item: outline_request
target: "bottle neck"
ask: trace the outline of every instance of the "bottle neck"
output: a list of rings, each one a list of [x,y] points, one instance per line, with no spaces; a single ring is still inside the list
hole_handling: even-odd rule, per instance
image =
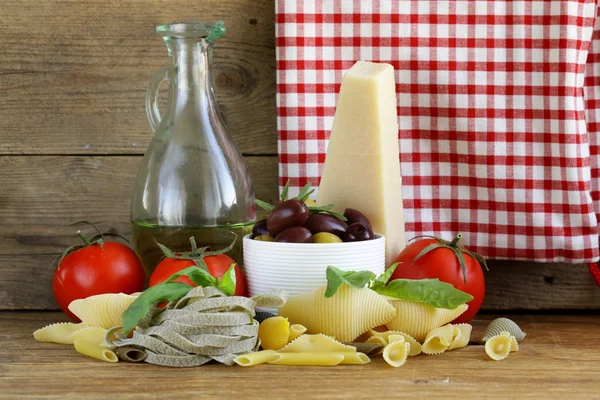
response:
[[[203,39],[189,38],[173,38],[167,41],[170,57],[170,65],[172,69],[172,77],[170,81],[169,92],[172,96],[170,100],[170,111],[175,115],[188,111],[196,112],[200,110],[209,111],[213,100],[212,79],[211,72],[212,44]]]

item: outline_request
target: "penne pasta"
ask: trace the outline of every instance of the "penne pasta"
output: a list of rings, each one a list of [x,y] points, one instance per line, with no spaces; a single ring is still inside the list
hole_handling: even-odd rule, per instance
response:
[[[75,340],[74,345],[75,349],[80,353],[89,357],[108,362],[114,363],[118,362],[118,358],[114,352],[108,349],[104,346],[99,345],[91,343],[84,341]]]
[[[79,330],[73,333],[70,337],[75,341],[86,342],[90,343],[104,346],[104,340],[107,330],[103,328],[97,327],[88,327]]]
[[[240,366],[246,367],[253,366],[266,363],[276,359],[279,354],[273,350],[264,350],[262,351],[254,352],[239,356],[233,361]]]
[[[331,366],[340,364],[344,359],[344,355],[341,353],[324,352],[322,353],[278,353],[277,358],[268,362],[268,364],[283,365],[308,366]]]

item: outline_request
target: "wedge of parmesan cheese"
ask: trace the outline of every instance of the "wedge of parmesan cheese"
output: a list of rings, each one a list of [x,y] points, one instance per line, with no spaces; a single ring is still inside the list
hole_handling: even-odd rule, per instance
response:
[[[358,61],[343,77],[337,106],[318,194],[318,205],[335,204],[335,211],[342,213],[346,208],[354,208],[364,213],[370,220],[374,231],[386,236],[386,266],[390,265],[393,260],[405,246],[403,207],[401,188],[395,84],[393,67],[388,64]]]

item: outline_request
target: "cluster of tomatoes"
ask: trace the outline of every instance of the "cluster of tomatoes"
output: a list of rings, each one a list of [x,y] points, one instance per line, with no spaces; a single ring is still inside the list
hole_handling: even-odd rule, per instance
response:
[[[53,288],[56,300],[60,308],[73,319],[78,319],[67,309],[71,301],[103,293],[124,293],[128,294],[144,291],[146,277],[141,262],[133,251],[125,245],[117,242],[104,242],[101,234],[92,241],[80,233],[85,244],[74,248],[61,258],[53,278]],[[470,322],[481,307],[485,291],[484,277],[480,263],[486,265],[482,258],[459,245],[460,235],[451,242],[432,237],[413,241],[398,255],[396,261],[401,262],[390,279],[416,279],[435,278],[451,284],[456,288],[470,294],[474,297],[469,303],[469,309],[454,322]],[[149,279],[149,287],[160,284],[182,269],[195,265],[194,260],[186,259],[164,258],[158,265]],[[235,261],[224,253],[204,257],[208,272],[215,277],[222,277]],[[235,296],[246,296],[246,283],[240,267],[235,265],[236,285]],[[195,286],[187,276],[181,276],[175,281]]]
[[[145,290],[146,277],[142,264],[134,251],[124,244],[117,242],[104,242],[102,235],[98,236],[96,240],[90,240],[79,232],[84,242],[84,246],[76,246],[59,260],[53,279],[53,290],[57,304],[72,320],[79,320],[68,309],[68,305],[74,300],[105,293],[121,293],[130,294]],[[195,264],[193,260],[184,259],[164,258],[158,265],[150,277],[149,282],[150,287],[160,284],[176,273]],[[210,274],[215,277],[222,277],[235,261],[225,254],[218,254],[204,257],[204,261]],[[246,296],[246,282],[241,270],[236,264],[235,268],[236,278],[235,296]],[[197,286],[186,276],[181,276],[174,281]]]

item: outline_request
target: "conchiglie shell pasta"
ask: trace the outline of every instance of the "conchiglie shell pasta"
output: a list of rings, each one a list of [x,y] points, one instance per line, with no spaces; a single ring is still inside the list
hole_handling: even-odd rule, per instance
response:
[[[138,295],[128,295],[121,293],[117,294],[104,294],[92,296],[85,299],[76,300],[70,303],[68,307],[70,311],[78,317],[85,324],[89,326],[99,327],[109,329],[123,324],[122,314],[136,299]]]
[[[494,360],[499,361],[504,359],[508,356],[510,352],[512,347],[512,343],[511,336],[501,335],[497,335],[488,339],[485,344],[485,350],[489,357]]]
[[[422,346],[422,352],[426,354],[433,355],[440,354],[447,350],[452,342],[453,338],[453,328],[451,324],[444,325],[446,326],[433,329],[426,337],[424,342]]]
[[[381,296],[372,290],[364,288],[358,289],[342,284],[335,295],[329,298],[323,297],[327,287],[322,287],[306,294],[290,298],[284,306],[279,309],[279,315],[289,318],[291,322],[301,324],[306,327],[308,333],[321,333],[335,337],[338,341],[351,342],[363,333],[392,319],[395,315],[395,308]]]
[[[261,347],[266,350],[278,350],[284,347],[288,342],[290,335],[290,325],[286,317],[272,317],[263,321],[259,326],[258,333],[261,343]]]
[[[482,339],[483,343],[493,336],[499,335],[501,332],[505,331],[516,338],[516,340],[520,342],[524,339],[526,335],[517,324],[513,321],[507,318],[497,318],[492,321],[486,328],[484,337]]]
[[[396,310],[396,316],[384,324],[391,330],[400,331],[412,336],[418,341],[423,341],[429,332],[438,327],[445,325],[462,314],[468,309],[468,305],[464,304],[452,310],[440,308],[436,308],[424,303],[403,300],[390,297],[385,297]]]

